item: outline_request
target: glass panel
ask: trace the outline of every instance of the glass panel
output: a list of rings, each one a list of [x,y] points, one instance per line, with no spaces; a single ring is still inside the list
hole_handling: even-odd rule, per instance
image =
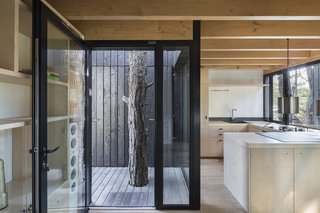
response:
[[[283,121],[283,114],[279,113],[278,112],[278,98],[283,96],[283,75],[281,74],[277,75],[274,75],[273,78],[273,113],[273,120],[276,121]]]
[[[144,60],[141,66],[146,68],[143,78],[139,78],[142,82],[150,85],[154,80],[154,70],[155,54],[153,50],[139,51],[128,50],[124,50],[100,50],[92,51],[92,152],[92,206],[122,207],[130,207],[134,206],[145,207],[150,207],[154,206],[154,120],[154,114],[155,110],[154,105],[155,98],[154,93],[154,86],[149,86],[146,91],[144,120],[147,137],[146,139],[147,147],[148,184],[141,187],[135,187],[129,184],[130,173],[128,168],[129,158],[129,143],[128,106],[123,100],[123,96],[129,97],[129,92],[131,85],[129,84],[130,68],[129,58],[135,53],[147,53],[143,56]],[[140,99],[139,104],[145,101]],[[131,92],[131,95],[138,93]]]
[[[190,63],[189,48],[184,47],[174,48],[169,47],[164,49],[163,54],[163,139],[163,205],[169,204],[184,205],[189,204],[189,183],[190,135]]]
[[[291,115],[290,114],[289,121],[292,124],[298,124],[303,125],[310,126],[316,125],[316,127],[319,127],[319,118],[316,114],[317,103],[316,100],[319,100],[319,64],[315,65],[306,66],[295,69],[289,71],[289,95],[299,97],[299,113]]]
[[[269,120],[270,120],[270,88],[269,86],[265,86],[264,89],[264,119]],[[265,76],[264,79],[264,84],[268,85],[269,83],[270,85],[270,78],[269,76]]]
[[[85,205],[84,201],[85,189],[84,147],[84,133],[85,111],[85,51],[76,43],[52,23],[48,21],[48,48],[47,65],[48,85],[48,92],[47,96],[48,100],[48,134],[47,149],[52,151],[48,155],[48,177],[47,181],[48,203],[48,211],[60,211],[69,212]]]

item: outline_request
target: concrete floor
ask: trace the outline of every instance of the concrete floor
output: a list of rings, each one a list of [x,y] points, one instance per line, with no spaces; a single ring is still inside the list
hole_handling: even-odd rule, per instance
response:
[[[223,183],[223,160],[209,159],[202,159],[201,162],[201,211],[168,211],[146,210],[139,209],[135,210],[130,209],[128,210],[105,210],[99,209],[91,210],[90,213],[143,213],[168,212],[172,213],[177,212],[186,213],[190,212],[213,213],[245,213],[245,211],[226,188]]]

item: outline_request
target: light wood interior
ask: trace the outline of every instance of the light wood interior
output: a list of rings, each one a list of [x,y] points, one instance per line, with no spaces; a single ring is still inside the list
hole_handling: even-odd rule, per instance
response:
[[[0,211],[2,212],[19,212],[28,208],[32,202],[32,156],[28,151],[32,149],[31,104],[31,92],[32,46],[32,22],[31,1],[9,0],[0,1],[0,24],[2,28],[0,35],[0,101],[0,151],[0,159],[4,159],[6,183],[9,204],[7,208]]]
[[[247,0],[239,2],[221,0],[217,1],[200,0],[187,4],[181,0],[176,1],[160,0],[149,2],[145,0],[139,0],[131,2],[124,1],[111,1],[95,0],[88,2],[84,0],[71,0],[66,2],[62,0],[48,0],[49,3],[77,28],[82,32],[87,40],[184,40],[192,38],[192,27],[191,20],[201,20],[201,66],[207,68],[240,69],[254,69],[263,70],[267,73],[278,71],[287,67],[287,39],[290,39],[289,54],[290,61],[289,66],[293,66],[320,59],[319,53],[320,47],[320,14],[319,10],[320,2],[315,0],[310,0],[307,4],[301,0],[290,1],[286,0],[278,1],[274,0],[262,1]]]

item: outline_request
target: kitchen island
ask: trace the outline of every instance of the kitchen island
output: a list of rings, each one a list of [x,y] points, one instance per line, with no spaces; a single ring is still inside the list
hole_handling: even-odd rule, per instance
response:
[[[270,212],[274,213],[297,212],[320,212],[320,134],[301,132],[271,132],[269,133],[224,133],[224,183],[229,190],[247,212]]]

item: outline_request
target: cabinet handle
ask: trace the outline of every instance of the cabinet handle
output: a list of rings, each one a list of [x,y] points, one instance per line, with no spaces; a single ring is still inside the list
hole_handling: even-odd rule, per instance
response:
[[[219,130],[223,130],[223,128],[219,128]]]
[[[219,142],[222,142],[224,140],[220,139],[219,138]]]
[[[219,136],[223,136],[222,132],[221,134],[220,132]]]

